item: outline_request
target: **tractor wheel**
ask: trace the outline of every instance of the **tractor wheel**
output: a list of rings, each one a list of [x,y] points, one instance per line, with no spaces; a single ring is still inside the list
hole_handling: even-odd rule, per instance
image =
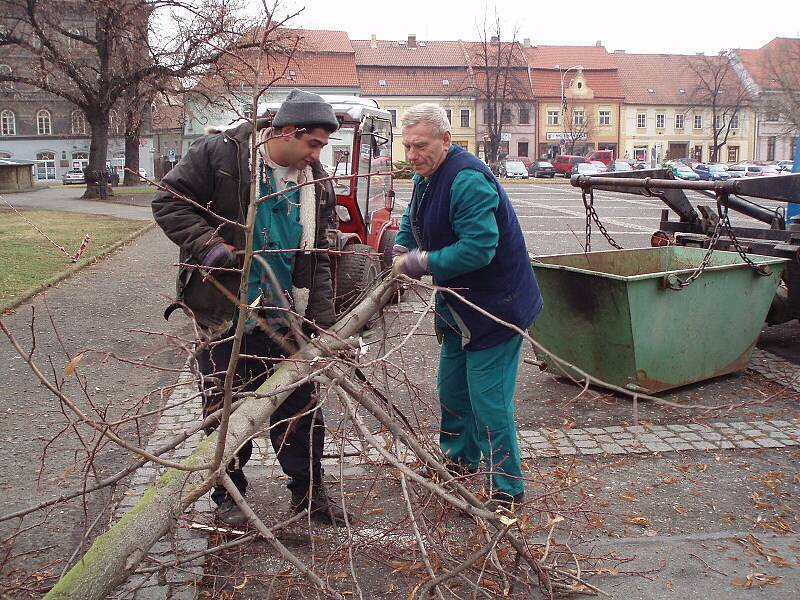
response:
[[[343,314],[353,306],[371,286],[378,277],[380,272],[380,262],[369,254],[375,252],[370,246],[361,244],[351,244],[344,249],[353,253],[339,255],[336,266],[336,275],[334,295],[337,315]]]
[[[381,265],[383,270],[391,268],[393,258],[392,251],[399,230],[391,230],[387,229],[383,234],[380,241],[378,250],[381,256]]]

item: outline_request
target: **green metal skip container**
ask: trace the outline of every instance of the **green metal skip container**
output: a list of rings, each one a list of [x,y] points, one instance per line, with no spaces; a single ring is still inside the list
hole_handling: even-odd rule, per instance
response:
[[[714,251],[706,269],[691,285],[677,290],[670,287],[677,279],[684,280],[701,264],[706,251],[698,248],[670,246],[536,257],[533,265],[544,300],[544,309],[528,332],[549,351],[603,382],[645,393],[658,392],[744,369],[747,365],[780,280],[787,259],[748,254],[753,263],[767,267],[768,276],[759,276],[734,252]],[[555,372],[559,371],[550,357],[543,357]]]

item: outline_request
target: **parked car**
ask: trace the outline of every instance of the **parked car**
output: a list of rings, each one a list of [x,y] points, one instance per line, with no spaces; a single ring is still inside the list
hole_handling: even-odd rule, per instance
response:
[[[508,159],[505,163],[505,176],[508,178],[528,178],[528,171],[523,162],[519,161],[508,161]]]
[[[776,168],[781,171],[791,172],[793,168],[794,161],[790,160],[780,160],[775,163]]]
[[[694,158],[685,157],[683,158],[677,158],[674,162],[686,165],[692,169],[694,169],[696,165],[700,164],[701,162]]]
[[[727,167],[727,170],[731,178],[741,178],[746,177],[761,176],[764,168],[764,165],[746,164],[738,164]]]
[[[599,172],[603,173],[607,171],[608,167],[604,162],[596,160],[590,160],[589,163],[595,165],[598,171]]]
[[[504,159],[507,161],[517,161],[521,162],[525,165],[526,169],[530,168],[531,164],[535,161],[531,157],[523,156],[508,156]]]
[[[548,178],[554,178],[556,173],[555,168],[549,161],[535,161],[528,168],[528,172],[533,177]]]
[[[592,152],[585,157],[587,161],[598,161],[602,163],[607,166],[613,162],[614,158],[613,154],[613,150],[597,150]]]
[[[575,155],[559,155],[551,162],[555,169],[556,174],[561,174],[568,178],[573,171],[573,167],[577,164],[588,162],[584,157]]]
[[[711,181],[728,180],[731,176],[724,165],[715,163],[699,163],[694,169],[695,172],[701,180]]]
[[[83,171],[79,169],[74,169],[64,174],[63,179],[63,185],[78,184],[86,184],[85,176]]]
[[[761,176],[771,176],[789,174],[782,171],[773,165],[766,165],[762,167]]]
[[[616,172],[629,171],[634,170],[632,166],[628,161],[622,160],[616,160],[609,165],[608,172]]]
[[[596,165],[590,162],[583,162],[574,164],[571,174],[588,175],[601,175],[601,173],[598,169]]]
[[[700,179],[699,175],[692,170],[689,166],[683,163],[677,162],[672,165],[672,170],[675,177],[679,179],[692,181],[696,181]]]

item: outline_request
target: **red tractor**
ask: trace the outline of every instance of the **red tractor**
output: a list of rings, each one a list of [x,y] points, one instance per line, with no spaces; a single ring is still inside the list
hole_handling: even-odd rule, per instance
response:
[[[344,312],[369,288],[382,271],[391,266],[391,251],[399,226],[399,218],[392,216],[395,197],[392,178],[392,126],[390,113],[377,107],[376,101],[355,97],[328,97],[340,122],[340,127],[322,153],[321,159],[333,176],[356,176],[334,180],[334,189],[337,197],[336,222],[331,229],[331,247],[341,252],[333,255],[334,292],[337,312]]]
[[[395,195],[392,180],[392,126],[390,113],[379,108],[377,102],[367,98],[344,96],[323,96],[333,107],[340,124],[339,130],[331,136],[330,142],[321,152],[320,160],[330,175],[343,177],[332,182],[337,198],[334,223],[330,224],[329,238],[331,249],[338,251],[331,256],[336,310],[340,314],[348,310],[372,284],[382,271],[391,266],[391,251],[399,226],[399,218],[392,216]],[[280,104],[270,104],[265,107],[268,119],[279,108]],[[258,114],[264,114],[262,107]]]

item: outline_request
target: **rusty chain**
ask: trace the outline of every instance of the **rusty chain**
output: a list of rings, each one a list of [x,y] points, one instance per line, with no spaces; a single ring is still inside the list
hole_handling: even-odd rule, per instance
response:
[[[717,209],[718,219],[709,242],[708,248],[699,266],[693,271],[691,275],[684,280],[675,277],[674,280],[666,282],[666,286],[672,289],[678,290],[689,286],[702,274],[708,265],[717,243],[722,233],[723,227],[737,252],[744,262],[760,276],[766,276],[770,275],[770,271],[763,266],[755,264],[746,254],[735,235],[731,226],[727,206],[723,207],[721,200],[722,195],[717,195]]]
[[[593,188],[589,190],[587,202],[587,192],[585,188],[583,190],[583,201],[586,213],[585,234],[585,252],[591,252],[592,219],[594,221],[598,229],[611,246],[619,250],[623,249],[610,235],[600,220],[594,208]]]

